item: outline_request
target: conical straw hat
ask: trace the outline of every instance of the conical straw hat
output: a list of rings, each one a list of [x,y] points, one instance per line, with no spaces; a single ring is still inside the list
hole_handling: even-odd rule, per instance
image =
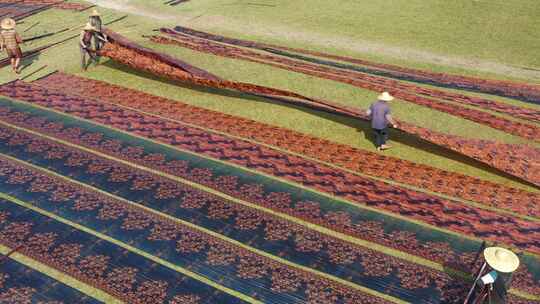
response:
[[[100,13],[96,10],[98,9],[93,9],[90,16],[100,16]]]
[[[491,268],[502,273],[509,273],[515,271],[519,266],[519,258],[511,251],[504,248],[498,247],[489,247],[484,250],[484,256],[487,263]]]
[[[378,100],[387,101],[391,101],[395,98],[393,97],[387,92],[383,92],[382,94],[378,96]]]
[[[16,22],[14,19],[10,18],[4,18],[0,23],[1,28],[7,30],[9,30],[15,28]]]

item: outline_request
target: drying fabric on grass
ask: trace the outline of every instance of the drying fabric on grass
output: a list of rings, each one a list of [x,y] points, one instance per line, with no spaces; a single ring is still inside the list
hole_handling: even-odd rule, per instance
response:
[[[243,47],[252,48],[276,53],[290,57],[299,58],[298,54],[313,55],[319,57],[332,59],[352,63],[363,66],[363,71],[378,75],[430,84],[459,89],[466,89],[479,92],[509,97],[515,98],[534,103],[540,103],[540,86],[532,84],[495,80],[477,78],[425,71],[392,65],[372,62],[370,61],[306,50],[256,42],[226,37],[220,35],[212,34],[180,26],[175,26],[174,31],[192,36]],[[324,62],[328,65],[333,65],[344,66],[335,62]],[[288,51],[294,53],[285,53]],[[352,69],[360,67],[357,66]]]
[[[211,79],[198,77],[172,65],[169,58],[158,59],[159,53],[142,47],[111,31],[106,31],[110,42],[105,45],[101,52],[104,56],[109,57],[118,62],[136,69],[146,71],[158,76],[167,78],[186,83],[215,88],[239,91],[245,93],[279,98],[283,102],[299,105],[331,113],[366,120],[370,118],[362,111],[331,102],[311,98],[292,92],[246,83]],[[508,174],[518,177],[531,184],[540,185],[540,165],[538,161],[540,157],[540,150],[527,145],[507,144],[484,140],[467,139],[462,137],[440,133],[405,122],[397,122],[400,130],[487,164]]]
[[[346,303],[446,303],[467,290],[467,274],[473,268],[476,254],[482,245],[480,241],[462,237],[413,222],[349,204],[333,203],[331,198],[300,190],[293,185],[255,174],[190,153],[156,144],[139,136],[133,136],[91,123],[78,120],[23,103],[6,101],[2,103],[0,154],[0,189],[5,199],[71,225],[108,242],[112,253],[116,245],[136,256],[142,256],[161,266],[143,267],[144,261],[109,268],[109,257],[119,255],[97,251],[102,257],[99,278],[105,277],[108,294],[127,300],[149,295],[165,300],[180,296],[172,287],[170,269],[187,272],[189,276],[247,302],[302,303],[323,297],[336,297]],[[525,254],[512,294],[534,298],[537,275],[536,257]],[[6,246],[19,247],[32,226],[26,218],[20,220],[17,236],[7,237]],[[118,269],[127,270],[119,286],[106,271]],[[83,265],[84,255],[75,254],[74,265]],[[90,238],[74,233],[82,247]],[[153,272],[138,279],[137,274],[148,267]],[[50,224],[47,231],[70,231]],[[54,254],[54,249],[47,247],[42,252]],[[71,99],[73,110],[82,109]],[[152,280],[155,284],[148,286],[144,279]],[[339,228],[342,223],[351,223],[348,227]],[[28,215],[40,223],[37,216]],[[200,132],[192,135],[200,139]],[[88,105],[89,112],[96,107]]]
[[[503,292],[508,304],[540,304],[540,213],[538,127],[540,113],[531,105],[493,95],[503,95],[530,102],[537,96],[531,84],[438,74],[321,53],[227,38],[183,28],[164,28],[177,22],[223,22],[223,31],[250,38],[250,31],[236,32],[227,15],[231,7],[207,1],[193,1],[174,7],[183,1],[92,1],[103,20],[108,38],[97,64],[82,72],[77,41],[81,27],[95,11],[79,12],[93,6],[86,2],[51,0],[0,0],[0,15],[22,18],[47,10],[16,25],[30,45],[23,60],[33,71],[15,81],[15,73],[5,73],[0,90],[0,303],[13,304],[264,304],[461,304],[484,260],[482,254],[485,247],[502,246],[518,254],[520,264]],[[389,91],[401,100],[391,110],[404,121],[389,134],[396,147],[391,151],[375,152],[369,139],[370,123],[362,108],[381,90]],[[279,5],[236,3],[235,11],[245,17],[236,25],[252,26],[289,6],[284,2]],[[288,23],[290,32],[278,30],[277,45],[298,34]],[[218,21],[210,10],[200,16],[202,7],[215,7],[225,19]],[[314,13],[335,14],[322,0]],[[322,32],[306,33],[313,43],[326,35]],[[251,29],[274,30],[271,22]],[[466,91],[491,92],[491,97]],[[323,95],[336,102],[310,97]],[[338,24],[327,22],[324,31]],[[432,167],[399,158],[429,163]],[[525,58],[516,52],[516,63]],[[229,80],[249,79],[250,83]]]
[[[167,29],[161,30],[175,38],[173,39],[152,35],[151,40],[158,43],[178,45],[194,50],[226,57],[245,60],[269,65],[283,69],[341,82],[377,92],[390,91],[392,95],[399,99],[417,104],[483,124],[502,131],[536,141],[540,141],[540,128],[533,124],[528,124],[498,116],[479,110],[468,108],[436,99],[446,95],[444,91],[438,91],[394,81],[379,77],[356,73],[297,61],[276,56],[265,55],[255,52],[182,35]],[[540,117],[540,112],[536,111],[499,105],[496,109],[505,113],[536,120]],[[453,101],[468,100],[470,99],[451,99]],[[491,109],[491,104],[483,108]]]
[[[540,253],[540,244],[533,239],[537,233],[535,229],[540,223],[516,218],[509,221],[506,215],[489,210],[478,209],[473,206],[465,206],[458,202],[437,197],[344,172],[333,173],[333,168],[291,155],[217,134],[207,134],[203,131],[151,115],[141,113],[121,107],[45,89],[38,86],[17,82],[8,90],[4,86],[0,91],[5,94],[9,91],[11,96],[31,103],[87,119],[166,144],[233,163],[313,188],[337,196],[400,214],[406,214],[421,221],[460,232],[500,241]],[[479,217],[485,217],[486,221],[500,221],[506,228],[503,233],[492,230],[490,226],[473,220]],[[269,158],[274,159],[271,163],[267,162]]]
[[[265,144],[307,157],[312,158],[359,173],[370,175],[462,199],[472,201],[525,216],[540,218],[540,196],[536,193],[492,183],[469,176],[421,165],[336,143],[286,129],[268,125],[239,117],[224,114],[138,91],[94,80],[58,72],[33,83],[47,88],[123,106],[134,110],[156,115],[193,126],[197,126],[204,130],[224,133]]]
[[[64,301],[69,303],[94,304],[104,303],[85,294],[71,287],[61,283],[34,269],[11,258],[7,258],[0,261],[0,301],[4,303],[60,303]],[[4,200],[0,202],[0,217],[4,217],[0,224],[0,232],[3,237],[8,235],[9,227],[14,228],[17,226],[21,227],[25,211],[19,210],[14,206],[8,206],[10,203]],[[33,244],[35,249],[39,250],[37,246],[42,241],[42,248],[55,245],[53,240],[59,235],[55,233],[37,234],[33,237],[28,238],[28,242]],[[44,229],[43,224],[35,230]],[[17,258],[27,262],[27,259],[21,259],[19,254]]]

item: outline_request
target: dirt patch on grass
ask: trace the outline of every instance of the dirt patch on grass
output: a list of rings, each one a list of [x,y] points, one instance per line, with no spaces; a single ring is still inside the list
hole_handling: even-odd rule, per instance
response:
[[[132,14],[151,18],[164,21],[167,20],[174,20],[177,16],[170,14],[165,14],[153,11],[133,4],[128,0],[86,0],[89,2],[99,6],[120,11]]]
[[[355,39],[337,34],[331,35],[275,24],[260,26],[226,17],[213,14],[193,16],[164,13],[160,11],[152,10],[136,4],[129,0],[87,0],[97,5],[166,22],[175,21],[182,25],[204,29],[226,29],[227,31],[238,32],[271,40],[278,38],[295,44],[302,43],[311,45],[315,48],[326,48],[329,44],[336,48],[360,53],[373,54],[404,60],[466,69],[475,71],[491,73],[525,79],[535,82],[540,82],[540,71],[535,67],[519,67],[491,61],[439,54],[419,49],[403,47],[378,42]]]
[[[461,68],[475,71],[491,73],[526,79],[533,79],[540,80],[540,71],[533,68],[523,67],[517,67],[491,61],[465,58],[434,53],[432,52],[393,45],[377,42],[355,39],[349,37],[337,35],[330,35],[277,25],[267,26],[255,26],[252,24],[245,24],[235,20],[231,20],[221,16],[202,16],[186,26],[217,29],[224,28],[230,31],[236,31],[265,38],[269,40],[278,38],[294,44],[303,43],[309,44],[317,48],[326,48],[331,44],[334,48],[369,54],[376,54],[396,59]]]

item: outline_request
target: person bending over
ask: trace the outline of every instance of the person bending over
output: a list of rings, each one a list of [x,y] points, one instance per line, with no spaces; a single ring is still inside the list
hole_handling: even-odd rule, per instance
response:
[[[103,47],[104,41],[103,43],[102,25],[102,21],[99,12],[95,9],[94,8],[89,18],[89,23],[94,27],[93,36],[93,40],[96,51],[98,51]]]
[[[81,66],[84,71],[86,71],[88,66],[91,62],[96,60],[95,51],[92,47],[92,43],[93,33],[95,29],[90,23],[87,23],[80,34],[79,45],[81,53]],[[86,58],[87,54],[89,58],[88,63]]]

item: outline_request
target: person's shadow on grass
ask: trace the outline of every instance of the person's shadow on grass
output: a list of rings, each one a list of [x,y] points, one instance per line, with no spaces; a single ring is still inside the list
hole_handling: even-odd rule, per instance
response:
[[[40,55],[39,53],[22,59],[20,65],[20,69],[19,69],[21,73],[28,68],[35,62],[38,60],[39,60]]]

